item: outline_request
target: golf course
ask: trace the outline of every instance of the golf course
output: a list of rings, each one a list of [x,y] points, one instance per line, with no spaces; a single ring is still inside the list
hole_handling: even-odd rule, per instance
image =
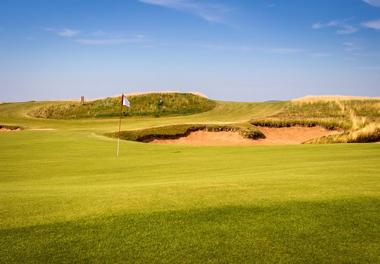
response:
[[[0,104],[0,263],[380,263],[380,143],[380,98],[308,97],[287,101],[249,102],[230,102],[214,100],[192,93],[147,93],[127,96],[131,107],[120,106],[120,96],[84,101],[38,101],[7,103]]]

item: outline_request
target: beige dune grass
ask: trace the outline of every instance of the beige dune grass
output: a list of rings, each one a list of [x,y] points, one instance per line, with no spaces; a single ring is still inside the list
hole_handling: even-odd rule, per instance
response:
[[[312,95],[308,95],[303,97],[297,98],[290,100],[293,102],[301,102],[308,103],[322,101],[336,101],[355,100],[379,100],[380,98],[380,97],[374,97],[354,96],[334,95],[320,95],[316,96]]]

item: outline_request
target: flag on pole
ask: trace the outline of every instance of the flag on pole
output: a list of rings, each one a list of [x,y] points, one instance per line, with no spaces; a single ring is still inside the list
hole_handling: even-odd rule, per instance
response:
[[[121,121],[123,109],[123,105],[124,106],[130,107],[130,103],[127,98],[124,94],[122,94],[121,99],[120,111],[119,122],[118,138],[117,145],[117,158],[119,155],[120,141],[121,125]]]
[[[130,107],[130,103],[126,96],[123,94],[122,95],[122,102],[121,100],[122,106],[125,106]]]

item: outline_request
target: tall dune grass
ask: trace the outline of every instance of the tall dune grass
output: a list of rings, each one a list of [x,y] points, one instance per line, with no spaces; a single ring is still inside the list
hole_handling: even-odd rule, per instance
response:
[[[326,136],[306,142],[307,143],[315,143],[319,144],[334,143],[365,143],[376,142],[380,141],[380,124],[372,123],[360,129],[346,132],[341,134]]]

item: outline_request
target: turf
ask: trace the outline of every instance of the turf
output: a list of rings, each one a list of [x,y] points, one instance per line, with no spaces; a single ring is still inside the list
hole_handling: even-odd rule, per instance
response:
[[[31,128],[54,128],[57,130],[39,131],[27,130],[0,133],[0,259],[2,263],[66,263],[71,262],[153,263],[380,263],[380,144],[298,145],[285,146],[203,147],[156,145],[122,141],[120,158],[115,157],[116,140],[101,136],[104,131],[114,131],[117,124],[115,119],[93,120],[42,120],[25,117],[23,113],[38,103],[0,105],[0,124],[16,124]],[[205,113],[182,117],[123,119],[124,126],[132,129],[174,123],[250,120],[253,116],[264,117],[280,110],[283,105],[259,104],[220,103],[216,108],[225,109],[225,115],[216,113],[215,109]]]

